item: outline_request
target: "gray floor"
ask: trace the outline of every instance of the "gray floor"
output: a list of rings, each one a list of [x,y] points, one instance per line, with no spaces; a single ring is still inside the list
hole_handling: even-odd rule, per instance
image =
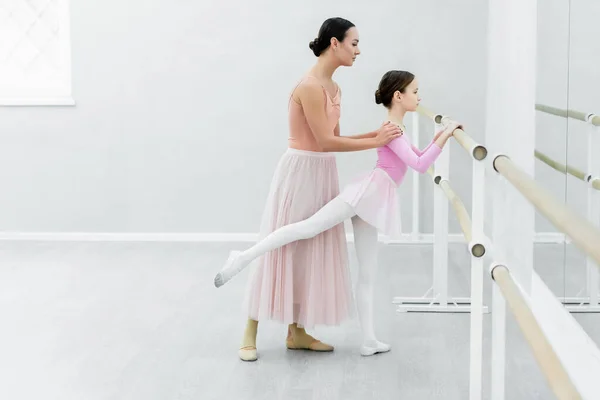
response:
[[[0,399],[54,400],[289,399],[468,399],[469,314],[398,314],[390,301],[394,295],[419,296],[430,286],[432,246],[381,246],[377,294],[377,329],[380,339],[392,343],[392,352],[364,359],[357,352],[360,336],[357,320],[336,328],[319,328],[312,334],[336,346],[336,352],[327,354],[287,351],[284,346],[286,327],[273,322],[260,323],[258,345],[261,359],[255,363],[242,363],[236,356],[244,321],[240,308],[246,273],[217,291],[212,285],[212,278],[231,248],[245,248],[246,244],[135,243],[0,242],[0,377]],[[509,316],[507,350],[508,354],[506,399],[554,399],[513,319]],[[536,268],[552,290],[572,295],[579,291],[585,270],[582,255],[561,245],[537,245]],[[464,246],[451,245],[450,290],[454,296],[467,296],[469,286],[468,258]],[[600,341],[600,314],[575,315],[596,342]],[[489,315],[485,316],[484,398],[489,399]],[[352,274],[357,273],[354,253],[351,248]],[[490,281],[486,279],[486,300],[489,304]],[[565,275],[564,264],[570,265]]]

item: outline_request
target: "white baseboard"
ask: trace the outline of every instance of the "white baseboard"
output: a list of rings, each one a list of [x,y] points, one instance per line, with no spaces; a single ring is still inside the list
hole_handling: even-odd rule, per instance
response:
[[[69,232],[65,233],[59,232],[0,232],[0,241],[73,241],[142,242],[255,242],[259,235],[252,233],[101,233]],[[434,240],[434,234],[419,234],[415,236],[406,233],[400,240],[390,240],[383,235],[379,235],[379,241],[388,244],[432,244]],[[540,232],[535,234],[534,243],[563,243],[565,235],[560,233],[546,232]],[[448,235],[449,243],[466,243],[462,234],[454,233]],[[346,234],[348,242],[353,242],[353,234]]]

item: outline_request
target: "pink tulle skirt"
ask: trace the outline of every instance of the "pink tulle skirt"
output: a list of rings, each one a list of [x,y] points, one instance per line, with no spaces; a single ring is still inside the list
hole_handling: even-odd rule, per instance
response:
[[[362,219],[371,225],[375,227],[381,232],[393,239],[399,239],[401,235],[401,217],[397,192],[398,186],[386,172],[376,167],[374,170],[360,176],[349,184],[345,186],[340,195],[343,200],[353,207],[356,214]]]
[[[338,325],[345,320],[353,317],[354,313],[346,238],[343,223],[310,239],[294,242],[266,254],[256,260],[251,267],[244,308],[249,318],[259,321],[265,319],[280,321],[288,324],[296,322],[301,327],[311,328],[317,325]],[[303,220],[311,216],[339,194],[339,182],[335,154],[288,149],[281,158],[274,175],[261,223],[260,239],[279,227]]]

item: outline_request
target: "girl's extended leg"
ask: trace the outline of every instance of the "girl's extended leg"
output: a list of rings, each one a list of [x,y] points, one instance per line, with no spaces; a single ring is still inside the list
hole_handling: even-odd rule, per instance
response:
[[[216,287],[222,286],[246,267],[255,259],[262,255],[292,242],[313,237],[332,228],[355,215],[353,208],[340,198],[336,197],[324,206],[312,216],[305,220],[284,226],[274,231],[250,248],[242,252],[232,251],[223,269],[215,276],[214,283]]]
[[[361,347],[361,355],[368,356],[382,352],[386,352],[390,350],[390,345],[377,341],[374,330],[373,306],[374,300],[374,287],[377,271],[378,239],[377,229],[366,222],[356,215],[352,220],[355,242],[355,246],[359,267],[356,294],[357,307],[363,334],[363,343]]]

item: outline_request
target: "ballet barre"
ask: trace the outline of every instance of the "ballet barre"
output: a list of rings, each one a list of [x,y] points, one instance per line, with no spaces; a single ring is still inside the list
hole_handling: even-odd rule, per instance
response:
[[[591,256],[596,263],[600,263],[600,231],[589,222],[564,204],[555,199],[555,198],[529,176],[518,168],[507,155],[497,155],[493,161],[493,168],[505,178],[549,220],[556,227],[570,237],[575,245],[587,254]]]
[[[558,399],[578,400],[582,398],[565,369],[563,365],[535,317],[532,310],[507,267],[499,264],[492,264],[490,271],[493,280],[498,287],[512,312],[519,327],[532,351],[534,356],[550,387]]]
[[[536,104],[535,107],[536,110],[541,111],[545,113],[566,118],[570,118],[578,120],[589,123],[595,126],[600,126],[600,116],[589,113],[568,109],[562,109],[542,104]]]
[[[587,217],[595,226],[600,226],[600,158],[597,154],[600,149],[600,117],[592,113],[561,109],[541,104],[536,104],[536,110],[553,115],[585,122],[587,126],[587,173],[569,165],[564,165],[537,150],[535,152],[535,157],[557,171],[568,174],[588,184],[587,195]],[[561,297],[561,301],[571,312],[600,312],[600,273],[596,267],[597,265],[589,255],[586,260],[586,283],[575,297]]]
[[[486,158],[487,154],[487,150],[484,146],[477,143],[467,134],[461,129],[456,129],[453,134],[454,139],[469,153],[471,154],[474,159],[480,161]],[[417,112],[433,120],[438,125],[442,124],[449,118],[441,114],[435,114],[430,110],[423,106],[419,106]]]
[[[582,181],[590,184],[590,186],[596,190],[600,190],[600,178],[595,177],[588,173],[588,174],[574,167],[569,165],[565,165],[553,159],[541,152],[537,150],[535,150],[534,154],[536,158],[555,170],[562,173],[570,175]]]
[[[483,209],[484,193],[477,190],[473,190],[473,204],[474,226],[470,218],[464,219],[468,214],[462,202],[451,188],[447,177],[449,173],[449,149],[445,148],[435,164],[435,173],[429,171],[434,182],[441,190],[434,190],[434,244],[433,285],[420,297],[405,297],[397,296],[393,298],[392,303],[397,305],[397,312],[453,312],[467,313],[472,311],[472,299],[468,297],[449,297],[448,292],[448,200],[453,205],[464,235],[466,225],[470,225],[464,236],[467,241],[470,253],[477,258],[482,257],[485,253],[483,226]],[[473,169],[474,183],[483,189],[485,173],[485,169],[481,161],[488,155],[485,147],[477,143],[461,129],[455,129],[454,136],[461,145],[475,160]],[[423,115],[434,122],[434,133],[440,129],[440,125],[447,117],[437,114],[420,105],[417,111],[413,116],[413,141],[418,143],[419,133],[418,115]],[[418,199],[418,173],[414,173],[413,182],[413,236],[418,229],[419,204]],[[479,288],[479,283],[483,283],[483,274],[474,276],[475,294],[483,290]],[[476,306],[487,313],[488,309],[481,304]]]
[[[486,148],[474,140],[461,129],[456,129],[452,135],[473,160],[472,177],[472,214],[470,218],[463,203],[450,186],[448,179],[449,173],[449,147],[445,148],[432,169],[428,171],[438,189],[434,191],[434,236],[433,285],[421,298],[393,297],[393,303],[397,305],[397,312],[470,312],[470,399],[478,399],[482,390],[483,314],[489,312],[488,307],[483,305],[483,257],[486,253],[486,240],[484,232],[485,168],[484,162],[488,153]],[[471,258],[471,278],[470,297],[448,297],[448,203],[452,204],[467,242]],[[416,112],[434,121],[434,132],[437,132],[448,117],[434,113],[425,107],[419,106]]]
[[[570,236],[575,244],[597,262],[600,258],[600,246],[594,249],[594,244],[600,243],[600,231],[555,199],[519,168],[504,154],[495,155],[490,161],[486,147],[476,142],[462,130],[456,130],[454,135],[461,146],[473,159],[473,181],[471,218],[459,196],[453,190],[448,180],[449,161],[447,151],[443,152],[434,168],[427,171],[436,185],[434,203],[434,285],[421,300],[420,307],[414,304],[418,299],[395,297],[394,302],[399,303],[398,311],[470,312],[470,338],[469,399],[480,400],[482,391],[483,313],[488,311],[483,305],[483,255],[502,257],[501,249],[493,250],[491,241],[485,236],[483,229],[484,214],[485,172],[487,167],[494,172],[493,184],[500,178],[509,183],[562,232]],[[506,265],[495,261],[490,271],[493,280],[492,329],[492,391],[494,399],[504,399],[505,342],[506,321],[504,302],[507,302],[553,391],[559,399],[582,399],[581,394],[596,393],[596,377],[600,372],[600,350],[533,270],[532,275],[532,292],[530,298],[523,292]],[[447,284],[448,202],[452,205],[471,254],[471,283],[469,308],[447,297]],[[503,221],[502,208],[497,205],[493,209],[495,234],[505,234],[502,230]],[[419,113],[432,119],[436,125],[444,122],[444,116],[420,107]],[[494,199],[502,188],[496,185]],[[578,359],[586,361],[581,365],[577,364]],[[572,340],[562,338],[567,333]]]
[[[528,292],[523,291],[517,279],[512,275],[504,262],[494,261],[490,271],[494,281],[492,301],[492,369],[491,390],[493,399],[504,399],[506,326],[505,301],[510,307],[519,325],[552,389],[559,399],[572,399],[591,398],[590,393],[598,394],[597,378],[600,374],[600,350],[570,313],[537,274],[534,269],[531,273],[531,286]],[[600,231],[553,196],[539,185],[504,154],[497,154],[487,166],[494,172],[495,178],[490,180],[493,188],[493,208],[494,240],[506,235],[503,211],[501,195],[503,191],[499,178],[510,184],[560,231],[570,236],[575,244],[595,260],[600,256],[600,251],[593,246],[600,242]],[[508,249],[501,248],[494,250],[494,258],[502,258]]]
[[[449,184],[448,180],[438,175],[435,175],[433,169],[430,167],[427,172],[433,179],[434,183],[440,187],[448,199],[453,208],[462,231],[465,238],[469,244],[472,240],[471,219],[461,199],[454,191]],[[477,257],[482,257],[485,253],[485,247],[483,244],[477,243],[470,252]]]

